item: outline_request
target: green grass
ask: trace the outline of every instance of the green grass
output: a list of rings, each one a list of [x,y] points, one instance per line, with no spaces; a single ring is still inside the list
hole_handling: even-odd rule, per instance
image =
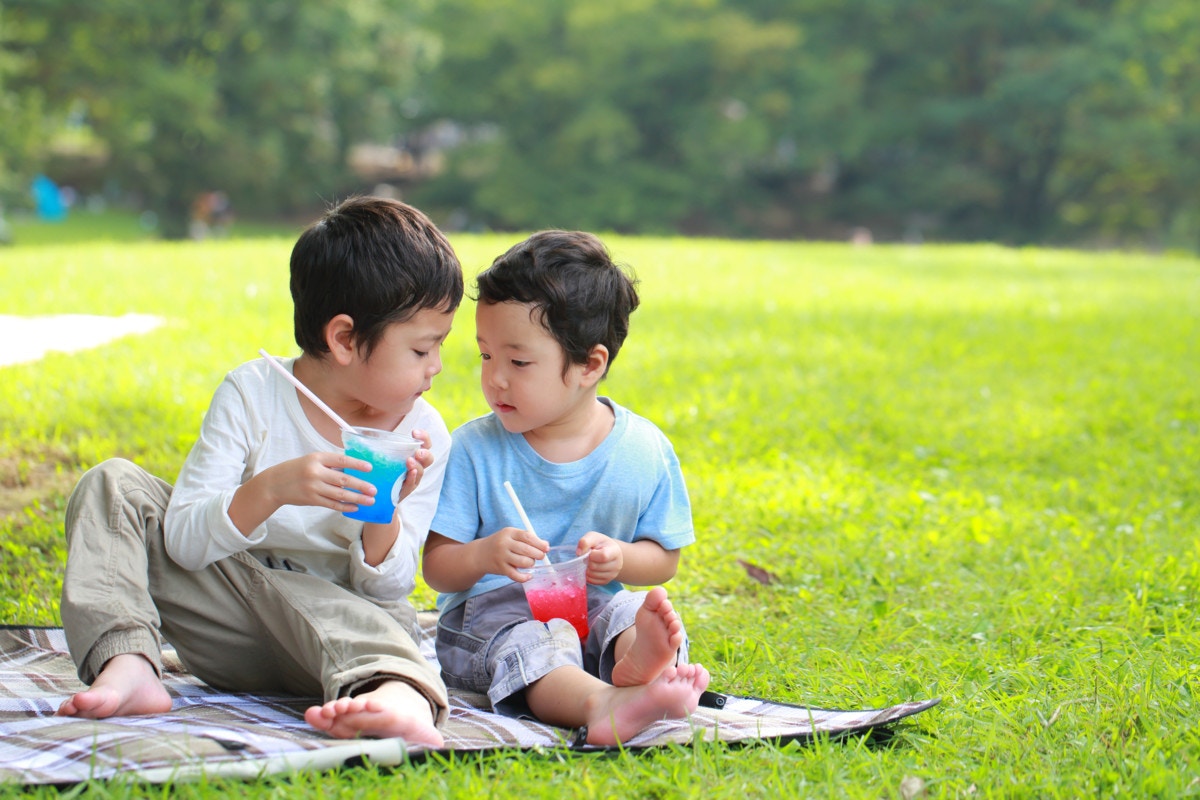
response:
[[[1199,794],[1200,590],[1200,394],[1196,344],[1200,339],[1200,261],[1189,258],[968,246],[878,247],[609,237],[610,248],[642,277],[643,308],[603,390],[662,426],[675,443],[688,478],[699,539],[669,588],[690,629],[694,658],[711,669],[714,689],[821,706],[868,707],[939,696],[943,704],[900,725],[888,741],[859,738],[802,747],[705,745],[609,758],[551,753],[438,759],[389,771],[370,768],[270,779],[234,789],[256,796],[364,796],[396,790],[415,796],[644,797],[901,796],[901,781],[920,778],[928,796],[1182,796]],[[58,624],[64,494],[80,471],[108,456],[125,455],[170,479],[187,453],[212,391],[226,370],[266,349],[292,354],[286,238],[200,243],[104,243],[7,249],[0,314],[152,312],[169,318],[165,328],[86,352],[0,369],[0,457],[6,485],[43,480],[36,498],[0,523],[0,622]],[[452,426],[482,411],[470,304],[459,314],[432,397]],[[515,236],[453,237],[470,276],[519,237]],[[163,791],[117,784],[83,787],[84,795],[153,796]],[[780,579],[767,587],[750,580],[738,559],[764,566]],[[213,783],[174,788],[179,794],[206,796],[232,787]],[[427,606],[433,595],[421,585],[416,602]]]
[[[72,208],[64,220],[56,222],[44,221],[27,212],[14,214],[7,220],[13,245],[21,247],[76,243],[153,241],[159,237],[153,214],[143,216],[124,209],[89,210],[85,207]],[[228,239],[242,239],[280,236],[294,240],[304,225],[239,218],[231,225],[225,234]]]

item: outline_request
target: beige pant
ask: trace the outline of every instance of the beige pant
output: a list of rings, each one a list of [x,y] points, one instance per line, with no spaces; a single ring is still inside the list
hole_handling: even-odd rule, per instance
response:
[[[244,552],[195,571],[184,570],[165,553],[163,520],[172,487],[128,461],[113,458],[85,473],[69,500],[65,521],[68,549],[61,608],[63,627],[81,679],[90,685],[106,662],[116,654],[141,653],[161,672],[161,639],[171,641],[188,670],[212,686],[226,691],[282,693],[331,699],[352,694],[383,677],[408,682],[428,699],[438,725],[447,717],[447,695],[439,671],[423,658],[409,630],[415,629],[415,613],[406,601],[387,610],[328,581],[302,573],[269,569]]]

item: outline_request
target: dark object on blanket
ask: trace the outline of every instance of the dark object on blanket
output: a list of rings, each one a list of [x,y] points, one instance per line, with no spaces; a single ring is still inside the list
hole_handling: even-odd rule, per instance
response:
[[[81,689],[60,628],[0,628],[0,783],[65,784],[122,776],[154,782],[182,780],[199,776],[249,778],[304,769],[329,769],[364,760],[389,766],[428,752],[397,739],[349,741],[330,739],[310,728],[303,720],[303,710],[314,701],[310,698],[234,695],[212,689],[185,672],[171,651],[164,654],[164,682],[173,698],[173,711],[157,717],[126,717],[95,721],[53,716],[62,699]],[[936,699],[867,710],[818,709],[710,692],[703,694],[699,708],[690,719],[658,722],[625,744],[626,751],[701,740],[731,742],[807,740],[818,735],[839,736],[882,728],[938,704]],[[451,692],[451,715],[443,730],[447,750],[475,751],[567,747],[588,751],[603,749],[581,744],[577,732],[491,713],[485,696]],[[421,645],[427,658],[432,658],[432,615],[421,615],[427,631]]]

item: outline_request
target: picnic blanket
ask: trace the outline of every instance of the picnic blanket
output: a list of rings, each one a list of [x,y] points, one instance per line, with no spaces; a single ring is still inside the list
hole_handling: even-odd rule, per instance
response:
[[[233,694],[210,688],[188,673],[171,650],[164,652],[164,682],[173,699],[173,711],[164,715],[114,718],[98,721],[53,716],[62,700],[81,689],[61,628],[0,626],[0,783],[63,784],[122,776],[156,783],[206,777],[254,778],[267,774],[307,769],[333,769],[362,759],[388,766],[427,755],[428,749],[396,739],[337,740],[313,730],[303,720],[303,710],[318,701],[313,698]],[[728,742],[805,740],[817,735],[839,736],[884,727],[938,704],[938,699],[908,702],[881,709],[845,710],[814,708],[706,691],[700,707],[689,719],[657,722],[622,746],[627,750],[711,740]],[[575,731],[491,713],[486,696],[452,691],[450,717],[443,730],[446,751],[563,748],[587,751],[605,750],[575,741]],[[435,614],[423,612],[422,652],[432,662]]]

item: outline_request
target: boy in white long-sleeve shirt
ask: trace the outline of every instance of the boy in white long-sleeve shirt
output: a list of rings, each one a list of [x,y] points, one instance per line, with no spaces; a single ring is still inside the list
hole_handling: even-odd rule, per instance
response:
[[[447,240],[419,210],[382,198],[352,198],[334,207],[301,235],[291,255],[291,282],[299,356],[282,364],[349,424],[410,433],[424,443],[409,463],[392,523],[362,523],[342,515],[374,502],[372,485],[343,472],[370,466],[343,454],[337,424],[260,359],[231,371],[218,388],[174,488],[123,459],[108,460],[84,474],[67,507],[68,554],[62,601],[63,624],[80,678],[91,687],[64,700],[58,714],[91,718],[169,712],[172,700],[161,683],[161,638],[169,640],[191,672],[217,689],[324,696],[305,715],[310,725],[335,737],[399,736],[419,745],[442,746],[438,725],[447,717],[446,686],[418,651],[416,614],[407,598],[414,586],[417,557],[435,510],[451,439],[440,416],[422,397],[441,368],[440,350],[463,294],[461,266]]]

